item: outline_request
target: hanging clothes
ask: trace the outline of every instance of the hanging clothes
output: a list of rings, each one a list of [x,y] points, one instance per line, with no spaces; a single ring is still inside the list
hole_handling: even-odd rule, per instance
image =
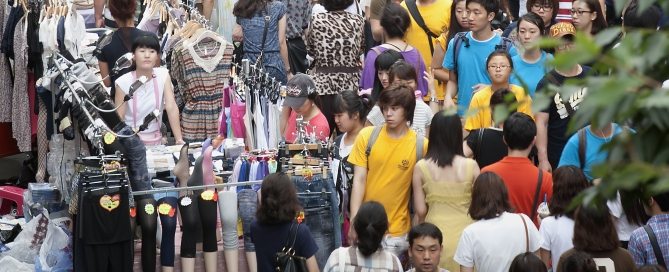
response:
[[[13,39],[14,65],[14,83],[12,95],[12,134],[17,143],[18,148],[22,152],[31,151],[31,126],[30,103],[28,95],[28,48],[26,36],[27,25],[25,20],[21,20],[16,26]]]
[[[195,44],[190,44],[186,41],[181,42],[173,50],[172,54],[170,75],[177,81],[176,85],[184,101],[184,107],[181,122],[183,137],[186,142],[199,142],[211,137],[218,135],[218,119],[222,108],[221,103],[222,93],[230,73],[233,51],[233,46],[226,42],[224,46],[214,40],[206,40]]]
[[[7,98],[12,97],[13,85],[13,79],[9,59],[8,61],[9,55],[5,54],[3,50],[0,50],[0,97]],[[11,7],[4,0],[0,5],[0,40],[4,40],[5,34],[9,31],[7,23]],[[11,122],[12,116],[11,112],[12,108],[11,103],[11,99],[5,99],[3,105],[0,109],[0,122]]]

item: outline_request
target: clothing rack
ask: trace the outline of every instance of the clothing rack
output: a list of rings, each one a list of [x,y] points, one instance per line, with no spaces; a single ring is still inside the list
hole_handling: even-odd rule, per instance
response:
[[[162,188],[155,189],[142,191],[132,192],[133,196],[167,192],[184,191],[196,190],[213,189],[224,188],[234,186],[238,186],[257,185],[262,183],[262,180],[256,180],[258,181],[236,182],[219,184],[207,185],[190,186],[186,187]]]

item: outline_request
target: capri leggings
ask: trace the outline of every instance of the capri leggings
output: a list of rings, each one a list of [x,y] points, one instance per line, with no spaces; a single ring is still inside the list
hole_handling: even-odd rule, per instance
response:
[[[136,200],[137,221],[141,227],[142,235],[142,247],[141,251],[142,271],[155,271],[156,267],[156,236],[157,226],[156,203],[155,199],[151,198],[145,198],[143,199]]]
[[[238,192],[238,196],[239,216],[241,217],[244,234],[244,248],[246,252],[255,252],[255,247],[251,239],[250,232],[251,227],[251,223],[255,220],[258,203],[257,192],[252,189],[243,189]]]
[[[238,245],[237,220],[238,216],[237,207],[237,191],[222,191],[218,193],[218,203],[222,227],[223,246],[225,250],[238,250]]]
[[[166,267],[174,267],[175,245],[175,236],[177,221],[177,208],[178,198],[173,196],[159,198],[157,203],[158,207],[157,209],[161,224],[162,230],[161,251],[160,258],[161,266]]]
[[[216,228],[217,214],[217,202],[215,198],[208,200],[203,199],[201,193],[197,193],[190,196],[186,196],[179,199],[179,208],[181,215],[183,225],[182,230],[183,232],[181,244],[181,256],[187,258],[195,258],[196,250],[196,237],[197,229],[201,224],[203,236],[203,252],[217,252]]]

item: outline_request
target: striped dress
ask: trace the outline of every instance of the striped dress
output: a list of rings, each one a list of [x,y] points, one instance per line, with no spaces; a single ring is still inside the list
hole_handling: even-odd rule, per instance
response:
[[[193,46],[186,41],[177,43],[172,52],[170,76],[176,81],[175,92],[180,92],[185,105],[181,114],[181,126],[184,142],[200,142],[209,137],[218,136],[219,116],[222,110],[221,100],[223,90],[229,79],[233,53],[233,45],[228,43],[223,49],[217,41],[206,39]]]

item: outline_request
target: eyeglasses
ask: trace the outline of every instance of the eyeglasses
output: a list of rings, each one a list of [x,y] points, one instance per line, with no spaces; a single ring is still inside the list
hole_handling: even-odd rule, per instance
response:
[[[543,9],[545,11],[552,10],[553,8],[553,6],[552,5],[547,3],[542,5],[538,3],[535,3],[532,7],[537,10],[539,10]]]
[[[582,16],[583,13],[592,13],[592,11],[586,10],[578,10],[572,9],[570,12],[572,16],[575,15]]]
[[[488,69],[500,69],[504,70],[511,67],[510,65],[490,65],[489,64]]]

